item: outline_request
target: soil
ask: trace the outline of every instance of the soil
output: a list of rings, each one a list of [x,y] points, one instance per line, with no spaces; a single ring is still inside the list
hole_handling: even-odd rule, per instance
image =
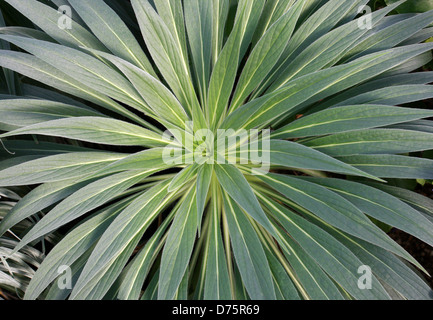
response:
[[[392,229],[389,234],[391,238],[401,245],[407,251],[426,269],[429,274],[433,276],[433,247],[428,245],[414,237],[396,229]],[[429,277],[423,273],[423,275],[426,279],[433,289],[433,277]]]

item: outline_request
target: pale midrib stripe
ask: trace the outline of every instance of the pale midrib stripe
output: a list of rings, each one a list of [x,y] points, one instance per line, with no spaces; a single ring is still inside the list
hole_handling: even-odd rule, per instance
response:
[[[330,256],[333,257],[335,263],[336,262],[347,271],[352,275],[353,275],[347,267],[341,263],[340,262],[335,256],[324,247],[316,240],[313,238],[302,228],[291,219],[285,215],[277,208],[271,203],[268,202],[267,199],[262,199],[265,201],[274,208],[274,210],[278,211],[282,217],[292,224],[293,226],[301,232],[308,238],[315,243],[324,251]],[[313,257],[312,257],[317,263],[319,262]]]
[[[410,116],[415,114],[413,113],[409,113],[405,114],[401,113],[402,114],[378,114],[373,116],[369,116],[350,118],[343,118],[326,121],[315,123],[309,125],[305,125],[300,127],[285,130],[274,134],[274,136],[278,136],[284,134],[295,132],[301,130],[318,127],[329,124],[348,121],[359,120],[364,120],[374,118],[396,117],[405,116],[409,115]],[[381,99],[376,100],[379,101],[383,99]]]

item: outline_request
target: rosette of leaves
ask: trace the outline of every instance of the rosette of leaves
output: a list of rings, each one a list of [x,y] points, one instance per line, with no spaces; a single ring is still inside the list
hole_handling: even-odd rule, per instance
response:
[[[433,149],[432,111],[405,105],[433,97],[433,73],[415,71],[432,59],[429,26],[433,21],[433,11],[415,15],[388,15],[405,0],[366,15],[358,14],[368,0],[311,0],[134,0],[130,1],[70,0],[47,4],[33,0],[5,0],[39,28],[12,26],[2,28],[0,38],[9,47],[0,51],[0,66],[22,75],[19,95],[4,95],[0,101],[4,161],[0,173],[0,186],[28,185],[33,188],[0,223],[0,234],[24,219],[46,209],[46,214],[22,239],[14,249],[17,253],[27,244],[62,227],[69,232],[48,254],[28,285],[24,298],[48,297],[82,299],[432,299],[432,291],[415,269],[426,270],[377,226],[376,221],[402,230],[433,245],[433,201],[416,193],[387,185],[387,179],[432,179],[433,161],[417,157],[420,151]],[[253,162],[211,163],[216,154],[202,148],[201,129],[217,133],[219,129],[231,130],[234,136],[242,130],[271,129],[269,172],[258,176]],[[62,266],[71,267],[72,289],[60,290],[56,283]],[[163,160],[166,149],[183,154],[181,163],[168,164]],[[360,282],[362,265],[371,269],[371,290]],[[243,141],[236,140],[228,149],[236,161],[248,158],[244,151],[233,153]],[[205,153],[208,161],[188,164],[187,158],[196,151]],[[163,134],[167,129],[174,137]]]

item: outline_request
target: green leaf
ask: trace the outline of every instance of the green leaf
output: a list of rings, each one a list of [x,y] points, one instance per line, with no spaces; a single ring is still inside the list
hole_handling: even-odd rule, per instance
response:
[[[255,31],[257,27],[266,1],[262,0],[253,0],[255,1],[247,0],[238,0],[238,9],[236,13],[235,22],[240,18],[242,13],[239,8],[245,5],[249,6],[253,1],[251,10],[248,14],[248,20],[245,26],[245,30],[241,45],[240,54],[240,60],[244,57],[249,48],[254,35]]]
[[[158,12],[158,14],[169,30],[173,37],[177,46],[182,54],[182,56],[188,66],[188,56],[186,36],[185,31],[185,27],[186,23],[183,11],[182,3],[176,0],[161,0],[159,1],[153,2]]]
[[[349,20],[356,15],[359,7],[366,4],[367,0],[349,1],[331,0],[328,1],[308,18],[305,23],[300,24],[299,28],[295,32],[291,40],[288,44],[277,65],[274,69],[272,73],[268,78],[261,86],[259,92],[261,93],[265,89],[276,79],[283,75],[286,67],[290,64],[292,60],[310,45],[318,39],[322,37],[340,22]],[[280,3],[283,1],[274,1]]]
[[[140,300],[158,300],[158,296],[159,278],[159,270],[157,270],[157,271],[152,277]]]
[[[158,68],[183,107],[188,111],[188,115],[193,119],[194,127],[198,129],[205,129],[208,127],[194,90],[188,64],[183,55],[180,48],[162,19],[155,11],[147,0],[133,0],[132,4],[138,19],[142,33],[152,57]],[[175,4],[178,1],[170,2]]]
[[[102,299],[116,278],[115,274],[119,274],[145,231],[170,200],[170,197],[166,197],[167,194],[168,182],[163,182],[145,192],[120,213],[105,231],[88,260],[71,294],[70,299]],[[110,274],[107,271],[111,266],[115,266]],[[99,281],[104,282],[103,286],[100,285]]]
[[[422,195],[418,193],[397,187],[381,184],[372,184],[372,186],[376,188],[384,191],[402,200],[420,212],[428,219],[433,222],[433,200]]]
[[[375,32],[367,33],[365,38],[358,42],[346,53],[346,57],[350,57],[352,59],[381,49],[395,46],[424,28],[430,25],[433,21],[433,11],[432,11],[417,15],[389,25]]]
[[[406,130],[392,129],[371,129],[367,130],[352,131],[345,133],[340,133],[308,141],[305,145],[332,156],[341,156],[363,154],[395,154],[419,151],[433,149],[433,134]]]
[[[0,33],[4,34],[20,36],[32,38],[41,40],[54,42],[53,38],[52,38],[42,31],[24,27],[13,27],[9,26],[7,27],[3,26],[1,27],[0,28]]]
[[[99,180],[89,184],[74,193],[61,202],[47,214],[28,232],[15,249],[16,252],[25,245],[38,238],[56,229],[65,224],[78,218],[88,212],[99,207],[151,174],[159,170],[138,171],[133,171],[116,174]]]
[[[9,186],[28,185],[59,181],[74,178],[83,177],[111,163],[124,157],[124,155],[106,152],[80,152],[76,153],[71,153],[55,155],[29,161],[0,171],[0,185],[5,186]]]
[[[221,207],[216,196],[215,184],[213,184],[212,193],[212,210],[207,214],[211,214],[211,220],[208,235],[208,240],[206,252],[205,284],[204,287],[204,299],[209,300],[220,300],[231,299],[232,295],[230,285],[230,281],[225,253],[224,246],[221,234],[220,211]]]
[[[150,146],[163,146],[171,143],[158,134],[144,128],[122,121],[109,118],[95,117],[75,117],[71,118],[53,120],[25,127],[0,135],[1,138],[27,134],[36,134],[50,136],[54,136],[91,142],[112,145],[130,146],[135,145]]]
[[[224,31],[229,12],[230,0],[212,0],[212,66],[215,66],[223,46],[224,38]]]
[[[274,229],[260,205],[249,184],[241,172],[235,167],[231,165],[220,165],[216,164],[214,168],[219,182],[228,195],[234,200],[253,218],[265,228],[269,232],[274,235],[275,234]]]
[[[254,47],[257,43],[263,36],[267,30],[293,6],[295,0],[281,0],[283,1],[275,0],[269,0],[265,4],[252,41]]]
[[[34,160],[42,157],[43,155],[37,156],[39,155],[32,155],[16,156],[11,154],[9,158],[1,161],[0,164],[0,170],[3,170],[8,168],[12,166],[18,165],[24,163],[28,161]]]
[[[210,70],[212,54],[212,34],[213,30],[212,24],[213,4],[211,0],[184,0],[185,18],[185,25],[187,30],[189,43],[194,64],[195,76],[196,77],[201,98],[203,102],[207,100],[207,91],[210,78]]]
[[[95,111],[93,108],[84,103],[77,100],[77,97],[71,98],[73,97],[67,96],[64,92],[60,93],[49,88],[44,88],[39,86],[28,84],[22,84],[21,88],[24,95],[32,99],[34,98],[39,99],[51,101],[58,102],[75,106],[88,110]]]
[[[356,182],[333,179],[317,179],[313,178],[307,180],[321,185],[333,191],[338,193],[352,203],[366,214],[387,224],[397,228],[414,236],[429,244],[433,244],[433,236],[431,232],[433,228],[433,224],[429,221],[417,211],[396,198],[382,191]]]
[[[34,156],[39,157],[58,154],[62,153],[81,152],[85,152],[96,151],[98,150],[83,147],[75,145],[69,145],[58,143],[48,142],[44,141],[24,140],[12,139],[14,140],[5,140],[4,144],[7,149],[8,150],[13,153],[13,157],[24,156]],[[0,150],[1,158],[6,158],[11,155],[3,149]]]
[[[4,50],[0,50],[0,55],[3,59],[0,59],[0,66],[10,69],[59,90],[95,103],[107,109],[122,115],[139,123],[145,123],[141,118],[136,115],[97,91],[90,86],[86,86],[80,82],[71,77],[47,63],[31,55],[23,53]],[[37,90],[39,94],[41,89]]]
[[[292,34],[304,5],[304,1],[298,1],[295,5],[290,8],[287,12],[270,27],[254,48],[249,57],[239,79],[231,105],[232,110],[236,110],[251,93],[267,76],[277,62]]]
[[[84,255],[87,250],[91,249],[114,219],[131,200],[128,200],[120,202],[96,213],[95,214],[73,230],[52,249],[35,274],[26,292],[25,300],[33,300],[37,298],[49,284],[59,276],[58,268],[62,266],[70,266],[82,256]]]
[[[116,278],[130,257],[133,251],[137,245],[140,240],[139,235],[128,244],[119,255],[116,260],[96,276],[91,281],[87,286],[93,288],[88,290],[90,291],[85,293],[87,300],[92,300],[113,299],[117,291],[117,287]],[[104,276],[106,275],[113,275],[107,282]],[[75,288],[75,286],[71,293],[70,300]],[[101,292],[105,294],[101,298]],[[84,271],[85,265],[82,270]],[[83,298],[79,300],[85,300]],[[80,275],[81,278],[81,272]]]
[[[428,0],[410,0],[405,3],[397,8],[396,11],[400,13],[420,12],[424,12],[433,9],[433,4]],[[393,3],[397,1],[398,0],[385,0],[385,1],[388,5]]]
[[[269,152],[269,161],[264,160],[262,164],[262,168],[268,164],[283,166],[287,168],[327,171],[371,178],[377,180],[375,176],[368,174],[329,156],[295,142],[280,140],[270,140],[270,147],[268,151],[263,148],[258,150],[252,145],[249,146],[248,150],[239,150],[239,156],[241,161],[246,161],[250,159],[250,154],[259,152]],[[234,151],[229,153],[228,155],[236,153]]]
[[[291,80],[320,70],[326,66],[331,67],[342,58],[350,46],[357,42],[360,37],[368,31],[368,28],[359,28],[360,20],[353,20],[328,32],[314,42],[309,46],[303,50],[297,55],[288,60],[289,62],[282,72],[280,77],[268,88],[267,93],[281,88]],[[371,22],[374,27],[387,13],[391,11],[393,7],[386,7],[371,14]]]
[[[162,254],[160,270],[158,292],[158,299],[163,300],[170,300],[174,299],[188,266],[197,232],[197,218],[196,189],[192,188],[184,199],[182,204],[177,212],[172,225],[169,230],[166,242]]]
[[[170,184],[168,188],[169,192],[171,192],[175,191],[184,185],[188,182],[197,174],[198,166],[195,162],[194,164],[188,166],[181,170],[173,179]]]
[[[201,233],[201,227],[202,219],[206,203],[206,202],[210,187],[212,175],[213,175],[213,166],[205,164],[198,168],[197,177],[196,191],[197,195],[197,203],[198,233],[199,237]]]
[[[429,133],[433,133],[433,121],[427,120],[417,120],[419,121],[414,121],[406,123],[398,124],[386,127],[389,128],[400,129],[417,131]]]
[[[264,248],[271,270],[274,282],[274,286],[276,291],[277,297],[280,300],[300,300],[299,295],[292,281],[283,267],[276,257],[271,253],[269,249]]]
[[[433,112],[429,110],[410,108],[405,108],[381,105],[348,105],[324,110],[301,118],[279,129],[272,134],[273,138],[283,139],[305,137],[316,136],[349,131],[379,127],[402,122],[407,122],[433,116]]]
[[[8,213],[2,220],[0,226],[0,235],[2,235],[9,229],[17,224],[21,221],[31,216],[65,198],[83,187],[92,181],[77,182],[77,179],[70,179],[57,182],[43,184],[35,188],[20,200]]]
[[[321,110],[339,105],[342,106],[347,104],[342,102],[365,93],[371,92],[386,88],[400,85],[417,84],[427,84],[433,81],[433,72],[414,72],[407,74],[406,73],[393,75],[383,76],[385,75],[380,76],[376,79],[368,81],[364,84],[357,86],[340,93],[333,97],[322,102],[316,107],[313,108],[314,111]]]
[[[77,50],[49,42],[14,36],[0,35],[0,38],[10,42],[25,50],[58,69],[62,71],[79,82],[91,87],[102,93],[132,106],[138,110],[143,111],[147,111],[145,105],[143,105],[141,97],[127,80],[116,71],[97,59],[87,54]]]
[[[249,129],[258,126],[262,127],[267,123],[280,117],[289,111],[294,112],[300,111],[305,103],[318,101],[366,80],[380,74],[384,71],[401,64],[405,61],[413,57],[431,49],[433,44],[418,45],[402,47],[379,52],[358,59],[350,63],[330,68],[306,75],[291,81],[278,90],[251,101],[238,109],[227,117],[222,125],[222,128],[231,128],[236,129],[240,128]]]
[[[187,300],[188,298],[188,296],[189,274],[188,269],[185,273],[177,292],[176,295],[175,299],[178,300]]]
[[[220,54],[212,72],[209,86],[207,103],[208,109],[208,119],[212,128],[216,128],[220,122],[226,111],[236,77],[240,56],[241,45],[251,13],[253,2],[249,0],[245,0],[240,3],[237,13],[238,17],[230,36]]]
[[[376,278],[373,279],[372,290],[361,290],[358,286],[358,281],[359,275],[356,270],[363,264],[355,255],[344,246],[324,231],[286,209],[277,203],[264,198],[262,198],[266,205],[275,215],[284,228],[293,239],[319,264],[322,269],[352,296],[357,299],[387,299],[388,297],[386,293]]]
[[[139,44],[120,17],[102,0],[98,0],[90,2],[86,2],[74,0],[68,1],[71,5],[75,9],[91,30],[98,38],[113,54],[134,64],[141,68],[150,74],[157,77],[147,57],[141,48]]]
[[[355,156],[351,156],[341,157],[338,159],[348,164],[378,177],[385,178],[414,179],[433,179],[433,160],[420,158],[395,155],[359,155]]]
[[[65,29],[59,28],[59,23],[63,23],[62,15],[56,10],[38,1],[32,0],[6,0],[11,6],[19,11],[30,20],[39,27],[47,34],[63,45],[77,48],[81,46],[93,48],[100,50],[106,50],[102,43],[86,29],[76,22],[72,22],[73,29],[63,28]]]
[[[311,212],[319,218],[341,230],[357,237],[386,249],[414,263],[418,266],[419,265],[407,252],[393,241],[367,218],[358,208],[341,196],[319,185],[296,178],[284,175],[269,174],[266,176],[260,176],[259,178],[292,201],[303,208]]]
[[[337,286],[318,265],[315,260],[311,257],[291,238],[287,234],[283,234],[284,239],[290,246],[290,252],[285,253],[285,257],[292,267],[296,274],[296,278],[302,285],[303,297],[307,299],[322,300],[343,300],[343,296]]]
[[[95,172],[94,176],[95,175],[99,175],[101,173],[109,174],[123,171],[134,170],[147,170],[152,169],[157,167],[159,168],[170,167],[173,165],[168,165],[164,162],[163,158],[164,154],[164,148],[151,148],[128,156],[107,166],[99,172]]]
[[[234,201],[225,193],[224,202],[224,213],[227,218],[234,255],[241,274],[243,283],[245,286],[251,299],[258,300],[275,300],[276,297],[272,279],[271,271],[264,251],[257,235],[248,219]]]
[[[51,285],[47,291],[48,291],[44,297],[45,300],[66,300],[72,291],[73,290],[68,288],[60,289],[64,286],[59,286],[57,282],[56,285]],[[86,252],[74,262],[70,265],[71,273],[71,281],[72,285],[74,285],[80,274],[92,250],[90,249]],[[61,281],[62,281],[61,274],[60,274],[57,281]],[[58,273],[59,268],[56,272]]]
[[[383,249],[361,240],[354,238],[324,224],[312,221],[329,233],[357,256],[364,264],[369,266],[374,272],[377,278],[390,285],[406,298],[416,300],[427,300],[431,299],[433,291],[424,280],[419,277],[406,263],[391,253]]]
[[[173,216],[176,211],[173,210],[169,217],[165,218],[163,223],[153,235],[146,243],[146,244],[128,265],[125,270],[125,275],[120,286],[117,297],[122,300],[137,300],[139,297],[145,280],[150,271],[153,262],[157,259],[158,255],[161,250],[166,239],[166,231],[172,220]]]
[[[370,91],[350,98],[336,105],[365,104],[377,104],[396,105],[400,105],[420,100],[424,100],[429,99],[433,97],[433,91],[429,85],[403,85],[399,86],[394,86]]]
[[[419,31],[412,36],[407,39],[399,44],[400,45],[408,45],[417,43],[421,43],[430,39],[433,35],[433,29],[430,25],[428,28],[425,28]]]
[[[119,68],[131,82],[142,97],[157,116],[153,117],[164,124],[168,123],[168,128],[171,127],[170,123],[183,130],[186,126],[186,121],[189,119],[180,103],[167,87],[147,72],[115,56],[92,50],[95,53],[107,59]]]
[[[27,99],[5,99],[0,101],[0,114],[1,122],[11,125],[21,127],[52,120],[63,118],[86,116],[91,116],[95,117],[104,115],[97,112],[75,106],[57,102],[45,100]]]
[[[7,89],[9,94],[16,94],[17,92],[16,81],[15,74],[10,70],[2,68],[2,73],[4,76],[6,82],[6,86],[5,86]],[[4,32],[5,29],[7,29],[6,26],[2,12],[0,11],[0,32]],[[9,43],[8,43],[4,41],[0,41],[0,49],[10,50],[11,49]]]

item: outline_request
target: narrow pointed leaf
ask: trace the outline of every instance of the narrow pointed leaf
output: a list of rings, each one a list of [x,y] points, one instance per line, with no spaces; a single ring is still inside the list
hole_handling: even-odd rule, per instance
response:
[[[403,108],[391,106],[379,105],[355,105],[351,106],[343,106],[324,110],[301,118],[287,125],[273,133],[273,138],[278,138],[283,139],[323,135],[348,131],[378,127],[425,118],[433,116],[433,112],[429,110],[410,108]]]
[[[35,188],[20,200],[9,212],[2,220],[0,224],[0,235],[2,235],[9,229],[23,220],[31,216],[65,198],[83,187],[92,181],[77,182],[76,178],[57,182],[43,184]]]
[[[157,259],[158,255],[162,248],[166,238],[166,231],[170,222],[172,221],[173,211],[170,217],[166,218],[164,222],[147,242],[146,244],[134,258],[130,263],[125,270],[126,274],[122,280],[117,297],[122,300],[138,300],[145,280],[149,273],[153,262]]]
[[[386,299],[388,298],[386,293],[376,278],[372,279],[374,288],[373,290],[361,290],[358,286],[358,279],[357,269],[363,264],[356,256],[340,243],[328,234],[319,228],[309,223],[283,207],[277,203],[264,199],[267,206],[275,213],[277,218],[285,229],[300,245],[336,282],[357,299]]]
[[[101,93],[133,106],[138,110],[147,111],[145,105],[143,105],[141,99],[136,91],[129,82],[116,71],[97,59],[87,54],[77,50],[49,42],[14,36],[0,35],[1,38],[10,42],[18,46],[65,73],[76,80],[95,89]]]
[[[50,101],[27,99],[7,99],[3,100],[0,100],[0,114],[1,122],[11,125],[22,127],[34,124],[57,119],[73,117],[88,116],[98,117],[103,115],[97,112],[71,105]]]
[[[98,0],[90,2],[72,0],[68,1],[83,19],[92,31],[107,48],[116,55],[136,65],[154,76],[156,76],[149,61],[139,44],[120,17],[102,0]]]
[[[324,186],[333,191],[338,193],[352,203],[358,208],[368,215],[419,238],[426,243],[433,244],[433,235],[430,233],[433,228],[433,224],[418,212],[394,197],[380,190],[354,182],[334,179],[314,179],[309,180]]]
[[[42,264],[33,277],[25,296],[25,300],[35,300],[51,282],[59,276],[58,268],[65,265],[70,266],[81,256],[96,243],[105,230],[126,204],[125,202],[121,202],[97,213],[72,231],[56,246],[52,250]]]
[[[152,171],[138,172],[133,171],[121,173],[101,179],[88,185],[77,191],[61,202],[39,221],[26,235],[15,249],[17,251],[28,243],[52,231],[69,222],[74,220],[88,212],[99,207],[138,182],[157,170]]]
[[[420,266],[407,252],[393,241],[382,231],[367,218],[359,209],[339,195],[319,185],[288,176],[270,174],[267,176],[260,176],[261,179],[288,198],[330,224],[345,232],[391,251],[400,256]]]
[[[136,199],[121,212],[105,231],[92,253],[71,294],[71,299],[89,299],[92,292],[92,299],[102,299],[109,287],[106,285],[102,288],[97,288],[95,283],[92,280],[96,277],[102,278],[106,272],[105,269],[114,264],[120,259],[120,254],[130,255],[135,246],[126,249],[126,247],[140,239],[143,234],[149,226],[169,201],[170,197],[166,198],[168,183],[164,182],[146,191],[142,196]],[[115,272],[119,274],[123,266],[120,263]],[[112,276],[106,280],[113,283],[116,278]],[[92,289],[96,289],[93,293]]]
[[[199,1],[201,0],[184,0],[185,14],[185,23],[188,34],[188,40],[190,45],[192,57],[194,62],[194,68],[199,90],[203,101],[206,101],[208,85],[210,77],[210,73],[212,49],[212,13],[213,5],[211,0]]]
[[[260,152],[269,153],[269,159],[265,159],[261,165],[264,167],[267,165],[278,165],[290,168],[306,169],[315,170],[335,172],[352,175],[368,177],[373,179],[377,179],[376,177],[351,166],[347,164],[315,150],[294,142],[282,140],[270,140],[270,150],[265,150],[261,149],[257,150],[252,145],[246,150],[239,151],[239,157],[241,161],[250,159],[250,154],[253,153]],[[233,153],[232,151],[229,155]]]
[[[73,22],[73,29],[64,28],[60,28],[58,24],[63,25],[64,21],[58,11],[36,0],[6,0],[9,4],[19,11],[35,24],[39,26],[42,30],[60,43],[67,46],[76,47],[82,46],[89,47],[101,50],[105,49],[102,43],[86,29],[76,22]]]
[[[361,170],[382,178],[418,179],[433,179],[433,160],[428,159],[395,155],[358,155],[338,158],[342,161]]]
[[[219,56],[211,76],[208,93],[208,99],[207,104],[209,108],[208,115],[209,122],[213,128],[219,123],[227,108],[231,93],[232,88],[235,81],[240,55],[241,45],[250,14],[252,5],[252,1],[246,0],[241,2],[242,5],[238,8],[238,19],[226,43]]]
[[[223,300],[231,298],[231,291],[229,283],[229,277],[226,256],[225,257],[224,247],[221,234],[221,227],[219,215],[220,213],[218,204],[216,203],[217,199],[213,199],[212,211],[208,214],[212,214],[210,228],[206,262],[204,293],[204,299],[209,300]]]
[[[305,145],[332,156],[341,156],[363,154],[396,154],[433,149],[433,134],[429,133],[416,132],[407,130],[391,129],[371,129],[369,130],[362,130],[336,134],[321,138],[319,138],[306,142]]]
[[[223,188],[228,194],[234,200],[252,217],[270,232],[273,233],[273,227],[260,205],[250,186],[245,178],[237,168],[231,165],[215,165],[215,172],[218,179]]]
[[[227,218],[230,232],[231,240],[235,258],[241,274],[243,282],[251,298],[257,300],[275,300],[276,297],[269,265],[267,262],[266,256],[256,233],[245,215],[235,202],[226,195],[224,198],[224,211]]]
[[[90,86],[85,85],[51,65],[36,57],[25,53],[2,50],[0,50],[0,66],[7,68],[52,87],[77,97],[82,98],[122,115],[123,115],[140,123],[144,122],[133,113],[128,110],[99,92]],[[37,91],[40,95],[40,90]]]
[[[197,187],[196,185],[197,193],[197,216],[198,220],[199,236],[201,233],[201,224],[204,211],[209,190],[213,173],[213,165],[204,165],[199,167],[197,174]]]
[[[195,240],[197,231],[197,223],[196,194],[195,189],[191,189],[184,200],[177,213],[168,233],[167,239],[162,254],[159,280],[158,295],[158,299],[165,300],[170,300],[174,299],[187,269]]]
[[[170,184],[168,188],[169,192],[172,192],[178,189],[184,185],[193,178],[196,174],[198,169],[198,165],[197,164],[193,164],[186,167],[179,172],[173,179]]]
[[[304,1],[299,1],[294,5],[275,23],[269,29],[256,45],[251,53],[239,79],[232,103],[232,111],[240,106],[245,99],[265,78],[271,70],[281,55],[292,34],[304,5]]]
[[[21,128],[1,135],[0,137],[8,137],[27,134],[37,134],[51,136],[55,136],[97,143],[105,144],[130,146],[132,145],[155,146],[163,146],[169,144],[170,142],[154,132],[144,128],[122,121],[109,118],[93,117],[73,117],[75,118],[53,120]]]
[[[124,157],[122,154],[103,152],[80,152],[76,153],[69,153],[50,156],[26,162],[22,164],[5,169],[0,172],[0,185],[5,186],[29,185],[50,182],[54,182],[67,179],[83,177],[112,163]]]

